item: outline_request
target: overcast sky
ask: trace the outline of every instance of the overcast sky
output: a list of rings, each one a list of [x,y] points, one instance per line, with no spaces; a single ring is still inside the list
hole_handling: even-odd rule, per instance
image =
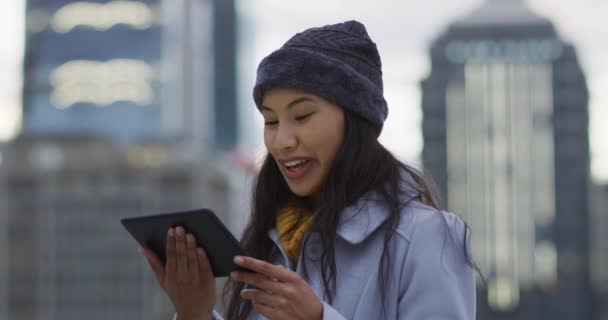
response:
[[[252,104],[250,92],[256,65],[266,55],[283,44],[292,35],[307,28],[354,19],[361,21],[365,24],[372,39],[377,43],[383,64],[385,95],[390,111],[381,140],[388,148],[407,161],[417,161],[422,147],[420,127],[421,116],[419,83],[428,73],[430,64],[427,55],[428,46],[453,20],[466,14],[485,1],[521,1],[517,0],[350,0],[316,0],[296,1],[274,0],[236,0],[245,26],[241,35],[245,42],[246,51],[241,53],[241,105],[246,108]],[[594,177],[608,182],[608,124],[608,94],[608,90],[601,90],[608,85],[608,27],[605,20],[608,15],[608,0],[527,0],[528,5],[535,12],[553,21],[562,37],[575,45],[587,77],[591,96],[590,106],[591,124],[590,130]],[[24,0],[0,1],[0,35],[3,40],[0,45],[0,141],[13,136],[20,124],[20,108],[21,58],[23,42],[23,20]],[[260,121],[248,121],[247,126],[261,133]]]

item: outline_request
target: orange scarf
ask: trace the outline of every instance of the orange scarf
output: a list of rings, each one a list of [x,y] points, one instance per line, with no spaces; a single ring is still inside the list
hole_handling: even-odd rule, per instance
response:
[[[291,260],[297,263],[300,253],[303,239],[305,234],[309,229],[314,220],[313,217],[313,213],[309,210],[298,207],[293,204],[288,204],[279,210],[276,219],[276,227],[278,232],[281,245]]]

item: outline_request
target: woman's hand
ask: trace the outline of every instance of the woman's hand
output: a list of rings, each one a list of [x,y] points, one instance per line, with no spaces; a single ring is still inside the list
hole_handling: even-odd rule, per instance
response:
[[[140,248],[139,252],[145,256],[161,287],[167,294],[173,303],[180,320],[201,319],[211,319],[216,298],[215,281],[207,256],[203,249],[196,247],[196,240],[192,234],[186,234],[183,227],[169,228],[166,245],[166,265],[165,267],[155,253],[145,248]]]
[[[278,319],[322,319],[323,311],[323,305],[308,284],[298,274],[283,267],[252,258],[248,257],[235,257],[235,263],[240,266],[255,272],[256,273],[240,272],[236,272],[231,273],[231,279],[238,281],[243,282],[258,289],[245,289],[241,291],[241,296],[245,299],[251,300],[256,311],[271,320]]]

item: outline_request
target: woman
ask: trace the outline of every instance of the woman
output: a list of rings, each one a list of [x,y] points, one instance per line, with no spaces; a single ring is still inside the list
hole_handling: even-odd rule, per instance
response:
[[[309,29],[296,35],[260,63],[253,98],[265,121],[264,139],[268,152],[255,184],[251,217],[240,244],[250,257],[235,257],[235,263],[254,272],[234,272],[224,290],[229,300],[226,316],[232,319],[475,319],[475,270],[468,253],[468,227],[455,215],[440,211],[427,183],[418,172],[397,160],[377,140],[388,112],[383,93],[380,57],[364,26],[355,20],[342,23]],[[161,285],[173,302],[180,320],[221,318],[215,310],[215,284],[205,252],[196,246],[194,237],[179,227],[169,231],[167,243],[167,263],[164,267],[150,251],[141,248]]]

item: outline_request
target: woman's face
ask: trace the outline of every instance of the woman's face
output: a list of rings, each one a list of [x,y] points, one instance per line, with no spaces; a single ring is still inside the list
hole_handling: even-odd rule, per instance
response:
[[[298,196],[318,196],[318,192],[328,175],[344,137],[344,112],[341,107],[318,96],[294,89],[273,89],[266,92],[263,99],[261,111],[265,121],[264,134],[264,139],[267,150],[272,155],[291,190]]]

